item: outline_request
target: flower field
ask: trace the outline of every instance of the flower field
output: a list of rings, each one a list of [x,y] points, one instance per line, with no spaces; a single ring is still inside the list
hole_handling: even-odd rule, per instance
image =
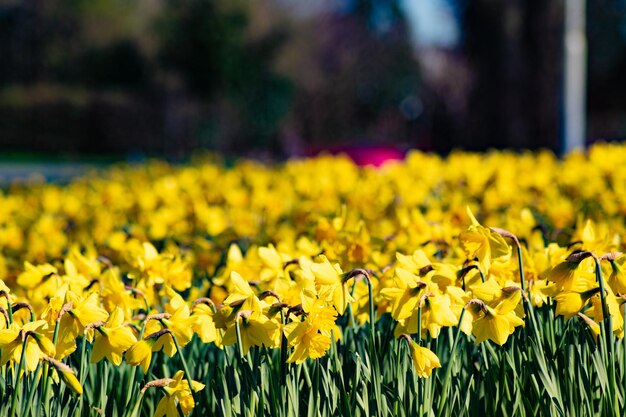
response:
[[[588,151],[559,159],[549,153],[454,153],[445,158],[413,151],[405,160],[378,167],[358,167],[346,158],[324,156],[269,166],[245,160],[230,165],[210,156],[180,167],[154,161],[140,166],[119,166],[60,185],[42,182],[14,183],[0,193],[0,416],[8,416],[316,416],[622,416],[626,405],[626,341],[623,334],[626,309],[626,255],[622,255],[626,230],[626,146],[598,145]]]

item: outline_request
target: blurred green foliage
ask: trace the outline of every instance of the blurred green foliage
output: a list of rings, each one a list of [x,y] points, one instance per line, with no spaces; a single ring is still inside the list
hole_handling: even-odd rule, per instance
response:
[[[277,73],[271,66],[287,35],[284,29],[279,27],[259,38],[247,40],[247,31],[250,24],[245,3],[235,1],[229,4],[202,0],[192,0],[183,2],[168,0],[160,17],[155,24],[159,38],[159,61],[163,68],[173,70],[185,79],[193,95],[202,99],[224,98],[234,107],[239,123],[246,128],[238,130],[238,141],[253,147],[271,146],[280,122],[289,109],[291,101],[292,84],[288,78]],[[212,138],[217,128],[196,132],[203,145],[213,145]]]
[[[5,149],[66,150],[77,152],[127,152],[134,149],[162,153],[185,153],[200,146],[239,153],[264,151],[274,154],[284,153],[286,130],[295,135],[300,148],[356,136],[373,137],[379,134],[406,140],[407,122],[398,110],[401,101],[419,90],[419,76],[398,0],[357,0],[349,2],[349,10],[330,10],[318,16],[299,19],[284,12],[279,2],[234,0],[11,0],[0,3],[0,107],[0,143]]]

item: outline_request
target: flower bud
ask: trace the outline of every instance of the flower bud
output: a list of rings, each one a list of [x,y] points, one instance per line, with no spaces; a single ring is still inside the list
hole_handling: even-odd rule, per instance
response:
[[[80,384],[79,380],[78,380],[73,372],[60,372],[61,379],[63,380],[65,384],[69,386],[73,391],[79,395],[82,395],[83,391],[82,387]]]

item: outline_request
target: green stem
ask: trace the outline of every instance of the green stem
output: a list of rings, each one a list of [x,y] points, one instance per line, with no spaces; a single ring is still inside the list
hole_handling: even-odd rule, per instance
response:
[[[139,414],[140,406],[142,402],[144,395],[144,391],[140,391],[140,393],[134,407],[132,412],[131,417],[139,417]]]
[[[134,385],[137,366],[134,366],[131,371],[131,373],[128,381],[126,390],[127,394],[126,406],[127,408],[134,395],[135,383]],[[146,321],[144,321],[139,335],[139,342],[143,339],[144,334],[146,325]]]
[[[518,240],[514,239],[516,244],[520,282],[523,298],[523,304],[525,312],[529,319],[530,326],[534,337],[534,346],[538,351],[535,356],[538,362],[540,373],[552,381],[555,379],[552,372],[549,371],[545,362],[545,354],[543,348],[543,344],[532,305],[532,301],[529,295],[526,291],[526,282],[523,264],[523,259],[521,247]],[[560,405],[560,398],[557,398],[557,401]],[[554,334],[553,330],[550,334]]]
[[[87,366],[85,359],[86,351],[87,339],[86,341],[86,336],[84,333],[82,340],[81,348],[80,365],[80,371],[79,382],[83,385],[85,378],[87,370]]]
[[[14,389],[12,394],[10,410],[9,416],[12,417],[14,416],[17,399],[17,394],[19,390],[20,375],[23,368],[26,356],[28,333],[24,334],[24,339],[22,343],[22,351],[19,365],[15,376]]]
[[[187,365],[186,359],[182,353],[180,346],[174,334],[170,328],[170,336],[171,336],[176,348],[178,356],[181,361],[186,378],[188,383],[192,398],[194,399],[194,404],[196,404],[195,397],[195,393],[193,389],[192,379],[191,374]],[[168,328],[166,324],[162,319],[160,322],[164,328]],[[193,413],[193,411],[189,414]]]
[[[625,385],[624,390],[625,396],[626,394],[626,336],[622,339],[624,340],[623,351],[623,363],[624,367],[622,373],[622,378],[624,382]],[[626,317],[626,303],[624,303],[624,317]],[[625,401],[626,403],[626,398]]]
[[[525,278],[523,263],[522,254],[521,248],[519,244],[516,244],[518,259],[518,266],[520,277],[520,281],[521,287],[523,291],[526,291]]]
[[[315,397],[313,398],[319,398],[320,392],[319,386],[320,384],[320,368],[321,366],[319,360],[315,360],[314,362],[315,380],[314,390],[313,390]],[[315,401],[314,415],[319,415],[320,401]]]
[[[100,386],[100,400],[99,404],[100,408],[103,412],[106,410],[107,399],[108,377],[108,368],[106,360],[101,360],[99,364],[99,368],[98,370],[100,375],[99,375],[102,380]]]
[[[35,393],[37,390],[38,386],[37,382],[40,374],[42,370],[41,361],[36,368],[35,373],[31,382],[28,386],[28,390],[27,401],[22,405],[21,410],[21,415],[27,415],[27,411],[31,406]]]
[[[11,303],[8,298],[8,295],[7,298],[7,311],[9,320],[9,324],[12,324],[14,320],[13,317],[13,312]]]
[[[419,377],[418,377],[417,381],[418,401],[418,416],[420,417],[423,415],[424,411],[424,400],[423,402],[424,395],[423,378]]]
[[[182,363],[185,374],[189,387],[192,397],[194,400],[194,404],[198,404],[195,401],[195,392],[193,388],[192,379],[186,360],[183,354],[177,339],[173,333],[170,333],[176,347],[178,356]],[[190,416],[193,412],[193,409],[190,414]]]
[[[417,344],[420,345],[421,345],[421,336],[422,328],[421,330],[422,314],[422,310],[421,301],[420,304],[418,308],[417,327]]]
[[[287,365],[286,360],[287,362],[287,339],[281,331],[281,336],[280,369],[280,375],[281,387],[284,387],[286,383]],[[281,307],[280,313],[283,326],[286,324],[286,318],[283,310]]]
[[[349,395],[346,388],[345,384],[345,380],[343,372],[343,366],[339,358],[338,346],[333,332],[331,332],[331,350],[334,361],[334,370],[339,376],[338,381],[339,381],[341,390],[340,395],[341,404],[343,409],[343,415],[351,417],[353,413],[348,400]]]
[[[42,400],[44,404],[48,403],[47,399],[47,395],[49,384],[49,363],[44,361],[43,370],[43,374],[42,383],[43,383],[41,400]],[[55,325],[53,336],[53,346],[57,344],[59,328],[60,324],[60,320],[57,319]]]
[[[241,333],[240,326],[240,317],[236,317],[235,322],[235,327],[237,339],[237,349],[240,362],[243,366],[244,359],[243,346]],[[247,413],[245,411],[245,404],[243,392],[239,392],[240,408],[240,413],[245,417]]]
[[[87,344],[86,335],[84,332],[81,346],[80,367],[79,382],[81,386],[84,386],[85,376],[86,378],[87,367],[85,358],[86,352],[86,346]],[[80,397],[80,404],[78,410],[79,411],[78,415],[82,415],[83,403],[83,399],[84,395]]]
[[[375,332],[376,314],[374,306],[374,298],[372,285],[371,281],[367,275],[366,278],[366,282],[368,287],[369,301],[370,325],[370,331],[371,343],[374,356],[376,353],[375,336]]]
[[[454,362],[456,349],[460,336],[461,331],[461,327],[465,312],[465,308],[463,308],[460,315],[459,322],[456,333],[451,350],[450,351],[450,356],[445,370],[444,377],[444,381],[438,405],[438,416],[442,416],[443,410],[443,406],[447,398],[448,390],[449,388],[453,362]]]
[[[372,405],[375,409],[377,414],[380,414],[381,396],[381,389],[379,363],[379,359],[377,353],[375,333],[376,317],[376,312],[374,306],[374,297],[372,285],[370,277],[368,274],[363,274],[368,287],[370,321],[370,338],[371,340],[369,352],[371,365],[373,370],[373,374],[371,379],[372,385],[372,390],[374,394],[374,401]]]
[[[522,291],[523,299],[523,305],[526,313],[529,317],[532,332],[542,352],[543,352],[543,348],[540,334],[538,330],[537,322],[535,317],[531,299],[530,294],[526,292],[525,274],[524,272],[522,252],[519,243],[516,244],[518,259],[518,265],[520,278],[520,282]]]
[[[613,328],[612,330],[612,318],[606,302],[606,297],[604,285],[604,281],[602,273],[600,260],[594,256],[595,264],[595,273],[599,286],[603,317],[603,326],[605,334],[605,338],[607,357],[604,358],[609,377],[609,394],[607,399],[612,406],[615,417],[620,416],[618,400],[616,393],[616,383],[614,357]]]
[[[352,303],[348,303],[347,307],[348,317],[349,324],[351,329],[354,331],[356,325],[356,321],[354,315],[354,313],[352,307]],[[355,279],[350,290],[350,295],[353,296],[356,286],[357,282]],[[346,284],[341,284],[344,285]]]
[[[307,387],[312,389],[313,385],[308,369],[308,367],[306,364],[302,363],[303,364],[298,365],[303,371],[305,379],[306,385]]]
[[[603,277],[601,267],[600,261],[594,255],[595,265],[595,270],[596,278],[598,282],[600,290],[600,295],[603,317],[605,333],[606,346],[609,357],[613,356],[612,329],[612,322],[610,313],[606,301],[606,297]]]
[[[237,343],[237,347],[240,360],[243,361],[244,357],[242,339],[240,327],[240,323],[239,318],[236,318],[235,323],[236,331]]]

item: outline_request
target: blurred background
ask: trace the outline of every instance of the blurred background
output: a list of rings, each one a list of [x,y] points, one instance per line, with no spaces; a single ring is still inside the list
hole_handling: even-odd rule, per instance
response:
[[[201,148],[237,155],[276,159],[361,147],[375,147],[389,150],[414,148],[445,153],[455,148],[478,150],[495,148],[563,150],[567,127],[564,82],[568,66],[576,66],[580,76],[572,78],[581,104],[580,114],[574,114],[583,141],[626,139],[626,0],[594,0],[582,5],[583,45],[580,62],[566,60],[567,2],[563,0],[0,0],[0,153],[6,158],[27,155],[129,158],[146,155],[180,159]]]

